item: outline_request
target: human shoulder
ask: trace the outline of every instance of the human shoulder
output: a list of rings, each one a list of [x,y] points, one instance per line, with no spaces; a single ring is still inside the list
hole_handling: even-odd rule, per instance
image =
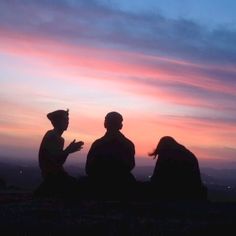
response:
[[[96,147],[102,145],[104,142],[104,137],[102,137],[96,140],[92,143],[91,147]]]
[[[121,132],[120,134],[122,138],[128,145],[133,146],[134,146],[134,143],[128,138],[123,134]]]
[[[53,130],[49,130],[45,133],[45,137],[50,137],[55,136],[55,131]]]
[[[60,136],[53,130],[48,130],[45,134],[43,140],[48,141],[55,140],[59,140],[64,141],[64,138]]]
[[[196,155],[189,150],[187,151],[189,151],[189,155],[192,160],[193,163],[198,163],[198,159],[197,159]]]
[[[198,164],[198,160],[194,153],[189,150],[188,148],[184,147],[183,151],[182,149],[183,155],[188,163],[192,163],[190,164],[194,165]]]
[[[54,130],[49,130],[45,133],[44,138],[45,139],[51,139],[55,137],[55,133]]]
[[[133,142],[124,135],[121,133],[120,134],[120,142],[123,148],[125,148],[125,150],[133,153],[134,156],[135,153],[135,146]]]

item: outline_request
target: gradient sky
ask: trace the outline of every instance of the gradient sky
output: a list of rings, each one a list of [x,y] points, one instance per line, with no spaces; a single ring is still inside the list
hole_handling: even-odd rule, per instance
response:
[[[46,117],[47,113],[57,109],[70,109],[70,128],[63,134],[67,144],[75,138],[86,142],[83,151],[72,155],[71,160],[83,162],[92,142],[104,134],[103,120],[107,112],[116,110],[124,116],[123,133],[135,143],[137,162],[143,164],[154,163],[146,154],[152,150],[163,135],[170,135],[194,152],[201,163],[205,160],[210,160],[213,165],[220,161],[230,167],[236,160],[236,1],[232,0],[131,0],[93,0],[89,1],[71,0],[27,0],[0,0],[0,83],[1,87],[0,100],[1,107],[0,124],[0,147],[2,160],[7,157],[29,160],[37,159],[37,153],[43,134],[52,127]]]

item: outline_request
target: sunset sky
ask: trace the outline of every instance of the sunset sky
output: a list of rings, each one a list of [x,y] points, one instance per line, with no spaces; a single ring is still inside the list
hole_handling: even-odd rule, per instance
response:
[[[196,154],[200,163],[209,160],[213,164],[222,161],[230,167],[236,160],[236,0],[230,0],[89,0],[85,1],[75,0],[0,0],[0,102],[1,106],[0,117],[0,162],[8,158],[30,160],[37,159],[37,153],[43,134],[52,127],[46,117],[47,113],[57,109],[70,109],[70,126],[63,135],[67,144],[75,138],[85,142],[84,149],[79,153],[73,154],[69,161],[84,162],[92,142],[103,135],[105,131],[103,126],[104,116],[111,111],[118,111],[124,116],[123,133],[135,143],[137,164],[154,163],[147,153],[153,150],[161,137],[165,135],[172,136]]]

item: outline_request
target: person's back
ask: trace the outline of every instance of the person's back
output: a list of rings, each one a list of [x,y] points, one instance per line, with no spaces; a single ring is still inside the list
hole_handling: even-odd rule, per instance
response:
[[[135,165],[135,149],[134,144],[121,133],[120,130],[122,127],[122,116],[116,112],[112,112],[108,113],[105,119],[104,125],[107,130],[104,136],[94,142],[91,147],[89,151],[87,156],[86,167],[86,172],[90,180],[99,188],[103,188],[103,191],[108,191],[112,189],[115,191],[115,189],[119,192],[124,187],[135,182],[135,178],[133,176],[131,172]]]
[[[64,141],[64,139],[53,130],[49,130],[44,136],[39,149],[39,166],[41,170],[42,176],[45,177],[55,174],[57,174],[65,172],[62,163],[60,163],[57,157],[59,153],[63,151]]]
[[[87,163],[86,169],[88,176],[90,176],[99,179],[104,178],[115,179],[119,179],[129,175],[130,171],[134,168],[134,155],[135,151],[133,143],[129,140],[121,133],[117,132],[118,133],[112,134],[106,133],[103,137],[95,141],[92,145],[87,157],[88,163],[90,160],[94,160],[88,164]]]
[[[195,199],[201,199],[206,198],[205,190],[201,180],[200,170],[199,168],[198,161],[194,154],[187,149],[183,146],[179,144],[172,138],[167,136],[162,138],[159,143],[155,155],[158,155],[158,159],[152,176],[151,181],[153,188],[157,190],[157,194],[160,198],[171,199],[184,199],[188,200]]]

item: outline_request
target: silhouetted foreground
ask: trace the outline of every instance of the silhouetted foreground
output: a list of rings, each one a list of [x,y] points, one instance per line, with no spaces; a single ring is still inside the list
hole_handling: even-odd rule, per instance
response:
[[[64,201],[57,199],[33,199],[32,194],[24,192],[6,193],[0,193],[0,233],[3,235],[99,235],[190,235],[234,235],[236,220],[236,203],[219,203],[207,202],[203,203],[177,202],[164,202],[132,201],[125,202],[119,201],[97,201],[93,200],[71,201]]]
[[[118,112],[111,112],[106,115],[104,125],[107,130],[104,136],[96,140],[92,145],[87,156],[86,167],[87,176],[78,180],[67,173],[63,167],[69,154],[80,150],[84,142],[72,142],[64,150],[64,139],[62,135],[69,125],[69,112],[62,110],[57,110],[46,115],[53,125],[53,130],[47,131],[42,140],[39,151],[39,165],[42,173],[43,181],[34,193],[20,192],[10,192],[3,188],[0,194],[0,230],[6,234],[17,235],[113,235],[210,235],[229,232],[233,230],[236,222],[236,204],[219,204],[207,202],[207,190],[202,183],[197,158],[182,145],[178,143],[171,137],[163,137],[159,142],[155,151],[149,155],[159,156],[150,182],[137,182],[131,171],[135,168],[135,145],[121,133],[123,117]]]
[[[84,143],[81,141],[76,143],[75,140],[64,149],[64,139],[62,136],[63,132],[67,130],[69,123],[69,110],[57,110],[46,114],[53,127],[53,129],[46,132],[42,140],[39,150],[39,166],[41,170],[43,181],[34,193],[34,197],[47,197],[78,198],[88,199],[119,200],[143,199],[148,200],[193,200],[201,201],[207,199],[207,189],[202,182],[197,158],[194,154],[170,136],[165,136],[160,139],[154,152],[150,154],[154,159],[158,156],[152,177],[150,182],[142,184],[137,182],[131,171],[135,168],[135,146],[132,141],[127,138],[121,132],[123,125],[123,118],[121,114],[114,111],[107,113],[104,120],[105,135],[93,142],[87,156],[86,164],[86,168],[87,179],[78,182],[75,178],[71,176],[65,171],[64,166],[69,154],[80,151]]]
[[[156,191],[156,196],[164,200],[167,199],[172,200],[179,199],[192,200],[203,199],[201,200],[207,199],[207,187],[203,183],[201,177],[199,165],[197,157],[189,150],[184,146],[176,141],[173,137],[167,136],[163,136],[159,141],[156,148],[153,152],[148,155],[154,156],[154,160],[157,156],[156,164],[153,173],[151,177],[151,182],[152,190],[155,194]]]
[[[135,168],[135,147],[132,141],[125,137],[126,136],[120,132],[123,126],[123,118],[121,114],[117,112],[110,112],[105,116],[104,123],[104,127],[106,131],[105,135],[98,139],[92,144],[87,156],[86,165],[86,172],[88,176],[88,184],[90,188],[89,190],[92,195],[97,195],[102,198],[106,197],[114,199],[114,198],[123,199],[129,197],[133,192],[135,185],[136,180],[131,171]]]
[[[64,169],[64,165],[67,159],[70,154],[81,150],[84,143],[81,141],[77,142],[73,141],[64,149],[64,139],[62,136],[63,132],[67,130],[69,123],[69,110],[57,110],[47,114],[47,117],[50,121],[53,127],[53,129],[46,132],[44,136],[40,145],[39,152],[39,165],[43,179],[43,181],[36,191],[35,194],[39,196],[45,195],[46,196],[51,196],[56,194],[73,196],[77,191],[78,187],[76,179],[68,174]]]

